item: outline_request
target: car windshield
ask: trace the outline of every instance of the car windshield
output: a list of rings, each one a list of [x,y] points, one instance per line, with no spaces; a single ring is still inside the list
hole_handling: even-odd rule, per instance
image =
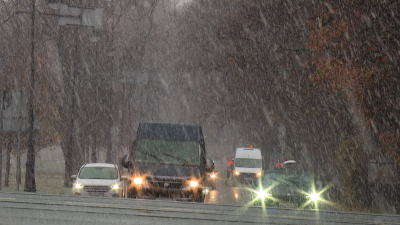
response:
[[[199,145],[196,141],[177,141],[171,140],[149,139],[141,139],[137,141],[136,157],[136,161],[141,162],[162,163],[178,165],[200,165]]]
[[[118,177],[118,172],[116,168],[110,167],[83,167],[79,174],[79,178],[82,179],[117,179]]]
[[[235,161],[235,167],[239,167],[254,168],[260,168],[262,167],[262,163],[261,159],[243,158],[236,158]]]

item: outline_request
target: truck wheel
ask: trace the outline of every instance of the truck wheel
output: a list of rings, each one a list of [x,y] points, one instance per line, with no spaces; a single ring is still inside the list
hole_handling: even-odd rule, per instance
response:
[[[126,194],[126,197],[129,198],[134,198],[134,194],[135,195],[133,190],[128,190]]]
[[[135,189],[131,189],[127,191],[127,198],[133,198],[140,199],[141,197],[141,193],[139,192]]]
[[[197,192],[193,193],[193,201],[196,202],[204,202],[204,196],[201,189],[198,189]]]

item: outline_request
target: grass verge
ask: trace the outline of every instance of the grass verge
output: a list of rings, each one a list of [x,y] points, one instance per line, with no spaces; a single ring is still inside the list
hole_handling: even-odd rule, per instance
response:
[[[71,194],[71,188],[64,187],[64,173],[56,171],[57,172],[49,171],[38,171],[35,173],[36,193],[50,194],[69,195]],[[2,186],[1,191],[17,191],[16,177],[14,172],[14,174],[10,174],[9,186],[7,187],[4,186],[4,178],[2,181]],[[24,190],[25,179],[25,175],[23,172],[21,175],[21,183],[19,186],[19,191],[23,192]]]

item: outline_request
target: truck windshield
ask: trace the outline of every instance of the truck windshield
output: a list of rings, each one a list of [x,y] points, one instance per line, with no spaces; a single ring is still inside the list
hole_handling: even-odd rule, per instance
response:
[[[161,163],[179,165],[200,165],[199,143],[192,141],[178,141],[174,140],[152,139],[141,139],[137,140],[136,157],[136,161],[140,162]]]
[[[118,177],[118,172],[116,168],[110,167],[83,167],[79,174],[79,178],[84,179],[117,179]]]
[[[262,167],[262,163],[261,159],[243,158],[236,158],[235,161],[235,167],[239,167],[254,168],[260,168]]]

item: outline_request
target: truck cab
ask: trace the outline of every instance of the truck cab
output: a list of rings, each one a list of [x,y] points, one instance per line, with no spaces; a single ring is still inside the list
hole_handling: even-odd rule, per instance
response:
[[[243,148],[245,147],[236,148],[235,152],[234,163],[234,169],[233,174],[235,179],[241,183],[250,183],[254,185],[258,183],[261,178],[263,174],[262,157],[260,149],[251,147],[249,148]]]
[[[203,202],[205,197],[204,184],[208,173],[214,171],[214,166],[213,161],[206,158],[206,149],[201,126],[196,124],[185,124],[154,122],[141,122],[138,128],[136,138],[133,142],[129,155],[124,156],[121,163],[123,167],[128,168],[130,175],[131,184],[128,189],[127,196],[133,198],[167,198],[179,200],[192,200],[198,202]]]

